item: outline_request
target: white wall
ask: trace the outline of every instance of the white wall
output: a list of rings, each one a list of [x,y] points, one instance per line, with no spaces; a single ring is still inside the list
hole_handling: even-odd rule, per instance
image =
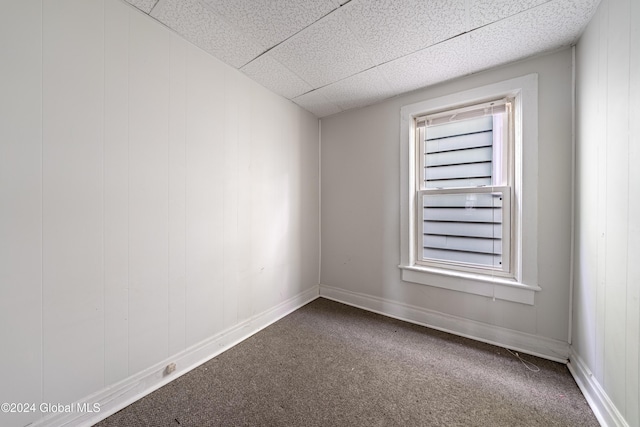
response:
[[[559,52],[498,68],[391,99],[370,107],[339,114],[322,120],[322,253],[321,284],[335,289],[320,294],[344,297],[361,305],[372,304],[378,310],[410,319],[420,310],[426,323],[450,329],[466,324],[458,332],[491,341],[514,345],[510,337],[518,336],[531,342],[537,340],[561,350],[554,355],[554,351],[542,348],[538,352],[564,359],[568,354],[571,198],[571,50]],[[400,256],[400,107],[406,105],[525,75],[539,73],[538,220],[538,283],[542,290],[536,294],[534,306],[503,301],[454,291],[400,281]]]
[[[1,402],[68,403],[83,399],[216,335],[318,286],[318,119],[179,38],[161,25],[118,0],[3,1],[0,19],[0,320]],[[41,417],[39,413],[0,415],[1,425],[24,425]]]
[[[577,63],[576,126],[577,133],[575,273],[572,352],[572,362],[594,399],[602,401],[604,419],[624,418],[631,427],[640,425],[639,399],[640,281],[640,165],[640,2],[633,0],[603,0],[597,12],[577,45],[576,54]],[[605,396],[613,404],[607,405]]]

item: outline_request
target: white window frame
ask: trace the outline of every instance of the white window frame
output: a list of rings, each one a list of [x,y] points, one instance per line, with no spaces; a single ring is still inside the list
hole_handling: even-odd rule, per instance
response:
[[[513,256],[512,236],[513,210],[511,198],[511,191],[513,187],[513,151],[514,139],[513,132],[514,126],[513,119],[514,114],[512,109],[515,99],[503,98],[468,106],[432,113],[416,118],[416,141],[415,145],[416,153],[416,197],[443,194],[493,194],[500,193],[502,202],[502,213],[503,217],[501,238],[502,244],[502,264],[501,268],[434,259],[424,258],[419,256],[423,246],[420,238],[421,234],[420,228],[424,221],[422,203],[416,202],[416,225],[416,265],[456,270],[482,274],[491,274],[505,277],[514,278],[510,261]],[[500,143],[498,159],[494,157],[492,174],[494,178],[498,175],[498,182],[494,181],[492,185],[486,186],[471,186],[452,188],[422,188],[424,164],[426,147],[426,132],[430,118],[453,118],[461,113],[482,110],[486,110],[495,104],[503,105],[506,115],[506,126],[501,127]],[[493,153],[496,154],[496,146],[493,146]],[[496,128],[492,132],[495,138]],[[419,126],[420,121],[425,125]]]
[[[538,285],[537,262],[537,187],[538,165],[538,77],[536,73],[525,76],[401,107],[401,261],[400,266],[403,281],[432,286],[526,304],[534,305],[535,292],[542,290]],[[434,112],[463,107],[505,97],[514,99],[513,181],[511,234],[513,250],[511,254],[511,271],[508,277],[491,273],[485,274],[475,271],[464,271],[438,266],[427,266],[417,262],[417,241],[419,232],[416,219],[418,201],[416,161],[417,150],[416,131],[416,118]]]

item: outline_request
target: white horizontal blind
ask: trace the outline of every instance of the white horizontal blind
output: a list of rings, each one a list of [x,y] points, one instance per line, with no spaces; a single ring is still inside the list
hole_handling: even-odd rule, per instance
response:
[[[470,264],[502,269],[503,264],[503,218],[508,197],[501,192],[470,192],[453,194],[422,194],[422,255],[424,259]],[[484,191],[490,191],[492,188],[483,188]]]
[[[419,228],[422,238],[419,244],[421,260],[468,265],[500,270],[508,268],[509,250],[502,237],[509,238],[510,200],[510,188],[500,185],[504,173],[499,170],[503,163],[502,124],[508,109],[503,100],[496,103],[490,103],[424,117],[418,119],[418,135],[420,139],[419,192],[420,220]]]
[[[423,168],[424,172],[424,178],[423,188],[471,187],[492,184],[493,134],[493,116],[487,116],[478,118],[430,127],[426,127],[426,132]]]

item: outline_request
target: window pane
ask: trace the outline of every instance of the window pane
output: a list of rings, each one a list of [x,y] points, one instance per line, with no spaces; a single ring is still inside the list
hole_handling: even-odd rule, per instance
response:
[[[501,268],[502,262],[502,230],[503,208],[502,193],[466,193],[422,195],[422,255],[424,260],[434,260],[450,262],[456,262]]]
[[[453,187],[491,185],[494,172],[493,159],[493,116],[489,115],[483,117],[426,127],[425,136],[423,167],[423,188],[449,188]]]

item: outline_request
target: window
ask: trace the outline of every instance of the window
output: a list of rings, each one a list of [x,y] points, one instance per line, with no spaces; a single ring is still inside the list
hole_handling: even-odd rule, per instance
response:
[[[416,159],[416,194],[418,209],[415,228],[418,234],[416,254],[417,264],[490,274],[510,275],[511,241],[511,198],[513,178],[511,155],[513,151],[513,98],[504,98],[467,107],[416,117],[415,121],[417,154]]]
[[[529,75],[503,82],[403,107],[401,113],[401,159],[401,267],[402,280],[533,305],[535,292],[541,289],[537,286],[537,75]]]

